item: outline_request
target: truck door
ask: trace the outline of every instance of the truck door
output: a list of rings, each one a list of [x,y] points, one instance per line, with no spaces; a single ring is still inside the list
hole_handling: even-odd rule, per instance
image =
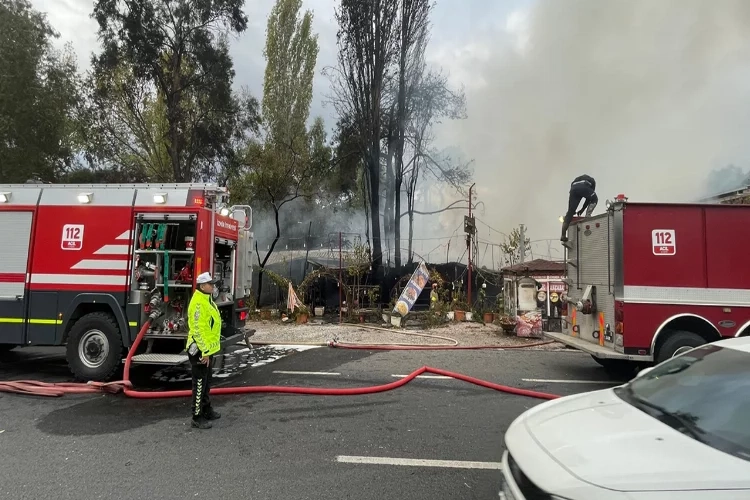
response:
[[[0,245],[0,343],[7,344],[24,344],[26,330],[25,305],[27,300],[26,293],[26,281],[33,212],[29,211],[1,211],[0,216],[0,233],[3,237],[3,241]]]

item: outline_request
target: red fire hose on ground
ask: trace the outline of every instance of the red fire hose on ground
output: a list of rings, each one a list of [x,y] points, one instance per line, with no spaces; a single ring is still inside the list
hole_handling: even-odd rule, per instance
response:
[[[27,380],[11,381],[0,381],[0,392],[56,397],[66,394],[102,393],[117,393],[122,392],[129,397],[141,399],[153,399],[191,397],[191,390],[159,391],[139,391],[134,389],[129,377],[132,357],[138,347],[150,324],[150,319],[141,328],[126,357],[123,374],[123,380],[109,383],[90,382],[86,383],[48,383]],[[256,393],[277,393],[338,396],[371,394],[393,390],[405,385],[418,376],[425,373],[432,373],[460,380],[484,387],[507,393],[549,400],[556,399],[558,395],[501,385],[441,369],[423,366],[405,377],[391,383],[375,386],[356,388],[321,388],[278,386],[243,386],[211,388],[210,395],[232,395]],[[464,348],[468,349],[507,348],[500,346],[392,346],[376,345],[372,346],[355,344],[334,344],[335,347],[358,349],[383,349],[392,348],[409,349]],[[513,347],[530,347],[534,345],[546,344],[546,342]]]

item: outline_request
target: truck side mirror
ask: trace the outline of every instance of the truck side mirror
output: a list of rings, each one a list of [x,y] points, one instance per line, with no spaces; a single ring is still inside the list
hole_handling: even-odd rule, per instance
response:
[[[234,209],[230,217],[235,220],[239,223],[241,229],[250,229],[252,226],[252,208],[248,207],[244,209]]]

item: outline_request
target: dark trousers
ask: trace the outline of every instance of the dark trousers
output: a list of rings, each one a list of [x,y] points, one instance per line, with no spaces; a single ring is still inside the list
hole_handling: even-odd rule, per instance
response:
[[[580,184],[572,187],[569,194],[569,204],[567,212],[565,216],[562,229],[561,238],[565,239],[567,232],[569,226],[581,200],[585,198],[589,200],[589,209],[595,207],[598,201],[598,198],[592,188],[585,184]]]
[[[192,382],[192,400],[191,405],[192,417],[195,419],[203,415],[204,411],[210,408],[209,394],[212,378],[211,359],[208,365],[200,363],[200,359],[199,355],[188,355],[191,364]]]

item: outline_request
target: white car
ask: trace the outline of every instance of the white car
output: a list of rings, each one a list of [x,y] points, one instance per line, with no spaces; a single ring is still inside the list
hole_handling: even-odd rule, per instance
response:
[[[543,403],[525,412],[512,423],[505,435],[500,498],[504,500],[731,500],[750,499],[750,337],[725,340],[701,346],[643,371],[631,382],[614,388],[565,397]]]

